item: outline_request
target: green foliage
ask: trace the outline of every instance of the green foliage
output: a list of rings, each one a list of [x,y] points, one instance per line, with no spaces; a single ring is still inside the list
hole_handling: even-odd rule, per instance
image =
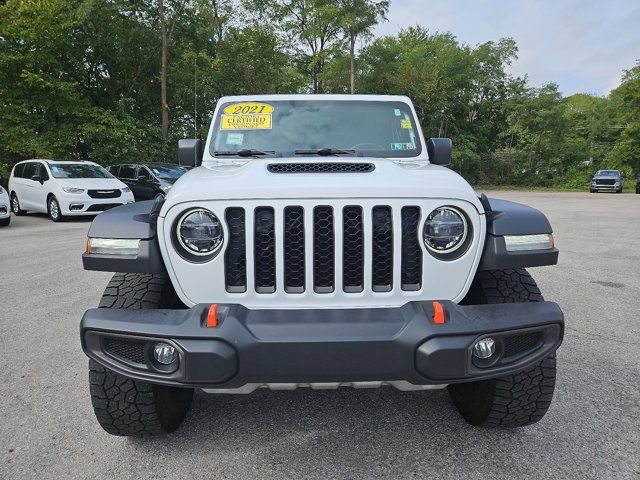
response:
[[[624,73],[621,85],[606,98],[581,93],[564,99],[554,83],[532,89],[525,78],[514,78],[507,71],[519,52],[514,41],[508,38],[472,46],[460,42],[450,33],[432,32],[418,25],[391,36],[372,38],[373,27],[386,18],[390,0],[164,0],[168,43],[167,102],[170,110],[168,139],[164,142],[161,132],[161,58],[162,34],[157,0],[0,0],[0,175],[6,177],[15,161],[34,157],[90,159],[103,164],[125,161],[175,160],[177,139],[205,134],[218,98],[233,94],[315,92],[348,93],[351,87],[350,70],[354,64],[355,90],[360,93],[403,94],[412,97],[426,136],[449,136],[454,142],[453,168],[473,183],[585,188],[594,170],[610,167],[622,169],[629,177],[640,171],[640,62]]]

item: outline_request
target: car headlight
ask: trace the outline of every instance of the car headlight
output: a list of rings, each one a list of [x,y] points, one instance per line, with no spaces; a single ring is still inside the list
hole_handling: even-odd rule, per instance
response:
[[[467,245],[470,237],[469,232],[469,225],[465,214],[456,208],[448,206],[444,206],[435,209],[430,213],[426,219],[423,230],[423,240],[427,249],[436,256],[445,259],[452,259],[450,254],[455,252],[464,253],[461,249],[462,245]]]
[[[120,190],[125,193],[130,193],[131,191],[132,190],[128,187],[125,187]]]
[[[72,187],[63,187],[62,190],[67,193],[76,194],[80,194],[84,192],[86,190],[84,189]]]
[[[200,262],[209,260],[216,255],[222,246],[224,238],[222,225],[217,216],[208,210],[201,208],[196,208],[187,211],[179,218],[176,227],[176,238],[179,245],[185,254],[187,259]]]

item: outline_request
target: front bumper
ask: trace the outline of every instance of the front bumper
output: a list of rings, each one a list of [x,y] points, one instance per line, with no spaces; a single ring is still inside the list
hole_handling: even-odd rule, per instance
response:
[[[0,219],[5,219],[11,216],[11,210],[9,204],[0,202]]]
[[[239,305],[218,305],[218,327],[206,327],[209,305],[202,304],[183,310],[90,309],[85,313],[80,326],[82,347],[87,355],[107,367],[128,377],[166,385],[223,389],[236,389],[248,384],[309,384],[335,382],[404,381],[416,385],[437,385],[486,379],[519,371],[539,361],[560,346],[563,337],[564,319],[560,308],[552,302],[465,306],[443,301],[446,323],[434,323],[434,310],[432,302],[421,301],[393,308],[290,310],[250,310]],[[179,351],[179,360],[169,367],[159,365],[153,358],[153,344],[160,341],[173,345]],[[472,356],[472,346],[479,338],[490,336],[496,340],[496,352],[490,359],[481,361]]]
[[[91,197],[86,194],[80,194],[76,195],[68,194],[60,197],[59,202],[62,214],[66,216],[77,216],[96,215],[108,209],[134,202],[134,196],[130,193],[124,193],[118,197],[98,199]]]

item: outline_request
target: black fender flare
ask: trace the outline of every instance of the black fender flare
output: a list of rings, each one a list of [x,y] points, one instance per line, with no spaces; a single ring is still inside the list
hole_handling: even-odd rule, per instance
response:
[[[91,225],[88,232],[88,238],[95,238],[140,239],[139,250],[137,257],[116,257],[108,255],[100,255],[84,253],[82,257],[85,270],[131,273],[141,273],[166,274],[166,269],[159,247],[156,229],[158,215],[164,201],[163,199],[137,202],[116,207],[105,211],[96,216]]]
[[[504,235],[515,235],[552,234],[553,232],[550,222],[542,212],[532,207],[507,200],[488,198],[483,194],[481,199],[485,212],[487,227],[487,233],[483,253],[478,270],[487,270],[534,267],[557,264],[559,251],[556,247],[550,250],[538,250],[522,252],[507,252]]]

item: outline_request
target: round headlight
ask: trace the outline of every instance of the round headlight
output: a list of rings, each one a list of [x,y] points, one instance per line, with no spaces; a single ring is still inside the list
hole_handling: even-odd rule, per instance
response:
[[[423,239],[427,249],[437,254],[447,254],[455,251],[465,244],[468,234],[468,226],[466,218],[464,214],[454,207],[444,206],[432,211],[426,219],[423,234]]]
[[[194,209],[188,211],[181,216],[177,224],[176,233],[177,239],[181,247],[189,254],[201,257],[214,255],[221,247],[223,243],[223,231],[221,223],[216,215],[205,209]]]

